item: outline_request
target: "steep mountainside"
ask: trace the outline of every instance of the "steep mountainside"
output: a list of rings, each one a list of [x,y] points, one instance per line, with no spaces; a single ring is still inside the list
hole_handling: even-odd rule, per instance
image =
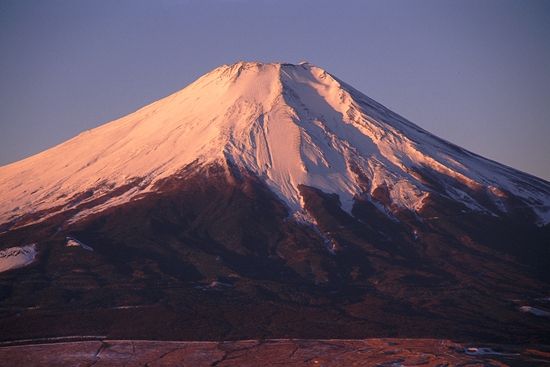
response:
[[[0,169],[0,250],[33,246],[32,259],[0,275],[0,339],[77,335],[104,335],[114,338],[224,339],[268,337],[360,338],[389,336],[547,342],[550,328],[548,297],[550,293],[550,183],[476,155],[432,135],[389,110],[318,67],[310,65],[239,63],[215,69],[184,89],[120,119],[83,133],[56,147]]]
[[[58,146],[22,161],[0,168],[0,187],[4,195],[0,207],[0,221],[22,224],[21,217],[44,210],[57,213],[116,191],[110,200],[81,211],[74,221],[92,212],[125,202],[138,195],[151,192],[158,181],[175,174],[192,162],[203,165],[229,162],[258,176],[287,204],[293,213],[300,213],[305,206],[298,185],[307,185],[338,195],[344,210],[350,213],[355,196],[371,197],[382,191],[389,198],[380,208],[392,211],[398,208],[419,212],[430,194],[441,195],[461,203],[467,211],[480,211],[499,215],[517,207],[527,207],[534,212],[540,224],[550,222],[550,185],[544,181],[482,158],[431,135],[358,92],[321,69],[306,63],[298,65],[278,64],[238,63],[230,66],[224,65],[207,74],[186,88],[123,118],[86,132]]]

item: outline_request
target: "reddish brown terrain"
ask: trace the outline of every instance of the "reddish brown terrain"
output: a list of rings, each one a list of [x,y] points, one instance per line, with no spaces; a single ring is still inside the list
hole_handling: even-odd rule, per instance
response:
[[[62,367],[91,366],[114,366],[139,367],[182,366],[205,367],[209,366],[228,367],[287,366],[292,367],[321,366],[388,366],[423,366],[427,367],[446,366],[527,366],[546,366],[550,364],[550,349],[537,346],[510,346],[486,345],[483,349],[446,340],[420,339],[416,340],[398,339],[370,339],[368,340],[278,340],[222,342],[178,342],[132,341],[109,340],[0,347],[0,360],[4,366],[53,366]]]

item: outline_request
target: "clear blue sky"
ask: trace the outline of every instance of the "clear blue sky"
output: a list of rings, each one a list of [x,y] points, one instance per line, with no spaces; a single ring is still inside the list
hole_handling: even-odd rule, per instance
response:
[[[243,60],[300,62],[307,60],[325,69],[429,131],[477,153],[546,179],[550,180],[550,1],[469,0],[365,1],[171,0],[132,1],[120,0],[36,0],[0,0],[0,164],[7,164],[43,150],[88,129],[112,120],[184,87],[199,76],[220,64]]]

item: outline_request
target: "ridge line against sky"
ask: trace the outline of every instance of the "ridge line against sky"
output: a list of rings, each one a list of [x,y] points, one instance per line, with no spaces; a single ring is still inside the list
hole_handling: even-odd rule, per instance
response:
[[[244,0],[204,1],[193,0],[177,1],[30,1],[0,0],[0,110],[0,166],[37,153],[87,130],[127,114],[184,87],[203,74],[220,65],[242,60],[299,62],[305,59],[317,65],[430,132],[476,153],[550,181],[550,42],[550,1],[400,1],[254,1]]]

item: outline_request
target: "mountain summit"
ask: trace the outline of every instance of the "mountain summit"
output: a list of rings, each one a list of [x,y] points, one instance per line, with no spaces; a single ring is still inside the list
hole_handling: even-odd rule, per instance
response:
[[[299,187],[304,184],[337,195],[344,210],[351,214],[355,197],[370,199],[389,213],[399,210],[420,211],[431,196],[438,195],[460,202],[464,209],[501,215],[518,206],[531,208],[539,224],[550,222],[550,185],[544,181],[480,157],[434,136],[389,110],[323,70],[306,62],[298,64],[239,62],[218,67],[182,90],[122,118],[88,131],[60,145],[22,161],[0,168],[0,187],[4,195],[0,207],[0,222],[16,221],[26,214],[44,210],[62,211],[75,205],[73,199],[83,193],[88,196],[78,203],[90,202],[117,189],[117,194],[108,200],[78,213],[74,220],[155,190],[155,183],[179,172],[191,163],[203,166],[214,162],[234,165],[259,177],[296,214],[304,214],[304,202]]]
[[[0,168],[0,270],[0,331],[0,339],[25,339],[74,335],[104,335],[112,339],[222,340],[268,338],[354,338],[379,337],[436,338],[471,341],[539,342],[549,340],[550,315],[550,183],[468,152],[421,129],[320,68],[307,63],[294,64],[241,62],[219,67],[175,93],[122,118],[83,133],[40,154]]]

